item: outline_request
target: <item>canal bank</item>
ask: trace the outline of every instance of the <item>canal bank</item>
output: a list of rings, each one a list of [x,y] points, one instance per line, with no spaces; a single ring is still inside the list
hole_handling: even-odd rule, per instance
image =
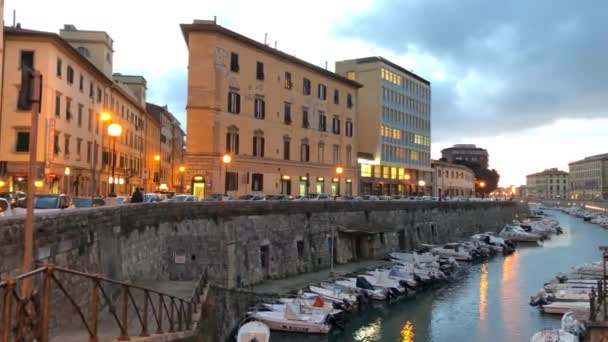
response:
[[[558,212],[550,211],[560,222],[565,234],[553,237],[541,246],[520,246],[513,255],[506,257],[497,257],[486,262],[470,265],[460,278],[434,291],[425,292],[394,304],[367,309],[350,317],[345,329],[328,336],[320,336],[289,334],[273,334],[273,341],[307,342],[318,341],[483,341],[528,341],[533,334],[541,329],[560,327],[559,316],[546,316],[528,304],[530,294],[537,292],[542,285],[556,274],[567,270],[576,265],[598,259],[597,246],[608,240],[608,232],[600,227]]]

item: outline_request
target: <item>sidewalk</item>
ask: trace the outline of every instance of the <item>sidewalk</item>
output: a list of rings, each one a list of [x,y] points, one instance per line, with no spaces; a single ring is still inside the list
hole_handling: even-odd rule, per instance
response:
[[[266,281],[251,288],[252,291],[257,293],[276,294],[285,294],[298,289],[303,288],[309,285],[330,279],[330,269],[325,269],[320,271],[310,273],[306,273],[284,279]],[[389,261],[381,260],[365,260],[334,266],[334,278],[342,276],[346,274],[354,272],[361,269],[370,268],[391,264]]]

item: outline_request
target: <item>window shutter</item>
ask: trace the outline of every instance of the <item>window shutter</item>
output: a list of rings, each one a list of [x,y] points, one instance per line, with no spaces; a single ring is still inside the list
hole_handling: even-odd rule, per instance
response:
[[[231,106],[232,93],[230,92],[228,93],[228,97],[227,104],[228,112],[232,112],[234,111],[232,107]]]
[[[240,99],[240,94],[236,94],[236,111],[234,112],[239,113],[240,113],[240,103],[241,97]]]
[[[261,157],[264,157],[265,141],[264,137],[260,138],[261,142]]]
[[[265,119],[265,102],[264,100],[260,100],[261,102],[261,115],[262,119]]]
[[[234,151],[231,151],[236,155],[240,154],[239,153],[239,136],[237,133],[235,136],[235,147]]]

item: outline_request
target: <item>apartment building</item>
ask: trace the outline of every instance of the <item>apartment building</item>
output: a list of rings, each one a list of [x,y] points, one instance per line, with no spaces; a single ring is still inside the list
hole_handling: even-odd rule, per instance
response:
[[[184,168],[184,140],[185,134],[181,127],[179,122],[175,117],[168,109],[167,105],[161,106],[151,103],[146,103],[147,112],[159,122],[160,126],[159,136],[160,146],[160,150],[159,154],[160,158],[157,162],[156,169],[153,175],[158,190],[183,192],[186,186],[182,184]]]
[[[188,78],[186,174],[193,193],[199,196],[212,193],[224,193],[237,196],[249,193],[304,195],[311,192],[325,192],[335,194],[357,193],[356,170],[356,139],[357,125],[356,94],[360,84],[208,21],[195,20],[193,24],[182,24],[181,28],[189,51]]]
[[[569,163],[569,198],[577,200],[608,200],[608,153],[604,154],[587,157],[581,160]]]
[[[442,156],[447,162],[453,163],[458,161],[462,161],[474,163],[479,164],[483,169],[487,169],[489,164],[489,155],[487,150],[480,147],[478,147],[474,144],[456,144],[451,147],[441,150]]]
[[[397,194],[429,194],[431,187],[431,160],[430,156],[431,134],[431,85],[429,81],[381,57],[369,57],[336,62],[336,73],[363,84],[363,88],[359,89],[356,103],[359,113],[359,126],[366,128],[358,131],[358,151],[360,190],[362,194],[390,195]]]
[[[31,113],[17,109],[17,100],[21,79],[21,66],[27,66],[40,71],[43,76],[42,100],[38,132],[36,187],[38,192],[67,193],[75,196],[106,195],[109,191],[110,183],[114,183],[117,193],[130,193],[133,188],[142,185],[141,172],[143,164],[145,111],[140,102],[112,79],[113,40],[103,31],[80,31],[71,25],[66,25],[59,34],[16,28],[4,28],[5,53],[0,126],[0,191],[25,191],[29,161],[29,134],[31,126]],[[110,122],[122,125],[122,134],[116,138],[109,137],[106,130]],[[115,177],[111,177],[112,160],[116,162]]]
[[[432,184],[433,188],[432,195],[438,197],[454,196],[467,197],[475,197],[475,176],[474,171],[463,165],[454,164],[437,160],[432,160],[433,178]]]
[[[568,173],[557,169],[558,168],[551,168],[537,173],[531,174],[526,176],[526,189],[528,198],[533,199],[565,199],[568,195]]]

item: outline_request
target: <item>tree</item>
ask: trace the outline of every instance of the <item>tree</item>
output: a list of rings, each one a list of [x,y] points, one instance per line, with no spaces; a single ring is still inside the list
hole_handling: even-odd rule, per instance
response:
[[[469,161],[457,160],[453,163],[465,166],[473,170],[476,180],[475,185],[475,189],[476,193],[480,193],[487,194],[497,189],[500,177],[499,173],[494,169],[490,169],[492,170],[482,168],[478,163]],[[481,182],[483,182],[485,186],[483,187],[480,186]]]

